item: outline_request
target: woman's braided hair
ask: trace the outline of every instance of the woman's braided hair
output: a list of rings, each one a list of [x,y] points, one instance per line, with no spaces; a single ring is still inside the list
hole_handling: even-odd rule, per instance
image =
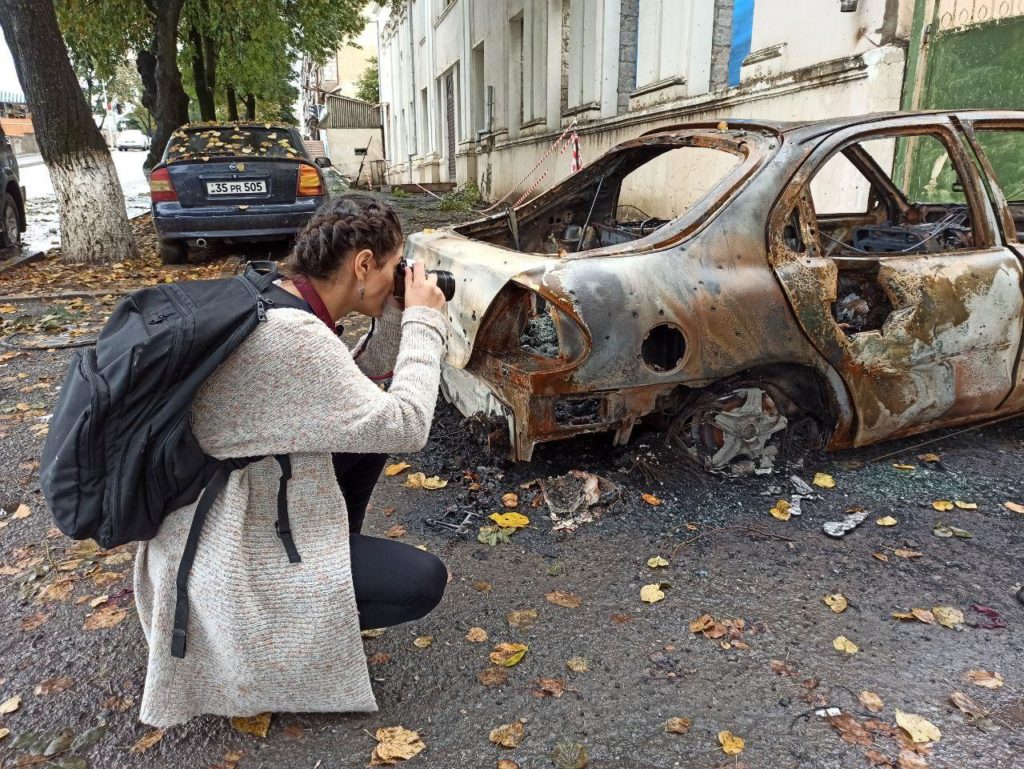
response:
[[[386,202],[367,194],[349,193],[327,201],[321,206],[297,236],[286,262],[286,269],[291,274],[298,274],[313,278],[325,279],[331,276],[351,254],[367,248],[372,252],[377,266],[381,267],[402,243],[403,237],[401,225],[395,212]]]

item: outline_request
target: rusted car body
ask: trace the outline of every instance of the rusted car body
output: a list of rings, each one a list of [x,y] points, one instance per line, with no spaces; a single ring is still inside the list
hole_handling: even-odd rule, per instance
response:
[[[464,415],[507,426],[511,457],[528,461],[536,444],[588,432],[613,431],[615,443],[624,444],[640,418],[661,418],[714,470],[737,465],[767,473],[780,441],[812,433],[830,448],[857,446],[931,429],[1024,411],[1024,368],[1022,364],[1024,194],[1024,112],[968,111],[874,115],[803,124],[738,121],[687,124],[655,131],[618,145],[591,165],[529,203],[461,226],[412,234],[405,253],[454,273],[458,292],[448,308],[451,329],[442,390]],[[671,197],[677,186],[698,185],[670,219],[623,202],[636,170],[678,148],[729,157],[728,168],[706,180],[684,152],[682,171],[661,170],[656,197]],[[842,196],[863,188],[862,204],[845,205]]]

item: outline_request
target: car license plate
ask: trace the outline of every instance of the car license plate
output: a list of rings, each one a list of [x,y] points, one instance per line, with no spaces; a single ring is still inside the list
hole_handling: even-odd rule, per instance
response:
[[[238,181],[206,182],[207,195],[237,195],[267,193],[266,180],[241,180]]]

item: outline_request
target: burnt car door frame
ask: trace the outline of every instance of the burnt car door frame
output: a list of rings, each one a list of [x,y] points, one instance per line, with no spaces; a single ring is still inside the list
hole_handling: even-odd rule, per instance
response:
[[[1012,201],[1008,199],[990,158],[976,135],[979,130],[1007,130],[1020,132],[1024,141],[1024,120],[1004,117],[994,113],[986,114],[971,114],[957,119],[969,146],[977,158],[984,177],[985,185],[996,212],[1003,237],[1009,249],[1014,252],[1024,269],[1024,240],[1019,233],[1011,206]],[[1024,334],[1022,334],[1013,380],[1015,384],[1002,405],[1007,412],[1024,410]],[[1024,290],[1024,278],[1022,278],[1022,290]]]
[[[854,424],[837,426],[836,438],[860,446],[942,425],[977,419],[998,410],[1013,387],[1012,377],[1021,344],[1022,272],[1018,257],[1002,243],[993,212],[974,163],[969,159],[957,126],[945,115],[899,117],[846,128],[814,139],[819,140],[790,179],[769,218],[769,260],[805,334],[844,381],[856,415]],[[834,154],[865,140],[929,134],[940,140],[963,184],[974,238],[974,248],[940,253],[884,254],[860,257],[864,263],[877,262],[877,280],[893,306],[881,328],[847,335],[833,316],[840,271],[836,256],[825,256],[820,244],[817,220],[808,188],[813,177]],[[796,251],[782,234],[795,209],[799,212],[803,251]]]

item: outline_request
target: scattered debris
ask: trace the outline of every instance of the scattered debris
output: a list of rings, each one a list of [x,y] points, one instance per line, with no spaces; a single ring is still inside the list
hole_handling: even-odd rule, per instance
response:
[[[826,535],[835,538],[843,537],[847,533],[863,523],[869,515],[868,511],[861,508],[851,508],[846,513],[843,521],[830,521],[823,524],[823,530]]]
[[[607,511],[610,505],[620,498],[620,491],[617,485],[602,477],[580,470],[572,470],[565,475],[540,481],[541,490],[551,518],[555,521],[553,531],[574,530],[583,523],[591,522]]]
[[[980,621],[973,621],[969,623],[971,627],[984,630],[1003,629],[1008,627],[998,611],[990,607],[977,604],[971,604],[970,610],[978,613],[988,618],[988,622]]]

